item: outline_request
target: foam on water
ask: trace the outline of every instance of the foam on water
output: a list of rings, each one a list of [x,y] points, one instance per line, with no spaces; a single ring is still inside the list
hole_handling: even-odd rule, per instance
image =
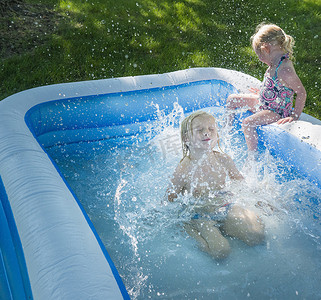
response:
[[[244,183],[235,185],[229,182],[227,188],[237,195],[235,201],[256,211],[262,218],[266,226],[266,241],[262,246],[250,247],[237,240],[230,239],[232,253],[225,261],[217,262],[199,249],[197,242],[187,235],[182,227],[182,222],[188,220],[188,214],[180,215],[182,204],[188,202],[188,197],[181,197],[174,203],[167,203],[164,196],[170,177],[181,157],[180,138],[177,124],[184,116],[183,110],[176,105],[173,113],[169,116],[159,115],[158,122],[151,125],[149,133],[142,136],[128,137],[92,143],[83,143],[57,147],[48,150],[87,212],[119,272],[132,299],[293,299],[297,298],[317,299],[321,298],[321,245],[320,240],[321,232],[319,203],[321,198],[321,191],[304,179],[299,177],[265,151],[261,151],[258,162],[246,162],[245,146],[243,136],[237,132],[232,133],[220,131],[223,150],[232,156],[245,178]],[[216,110],[219,125],[223,118]],[[259,200],[263,207],[255,206]],[[268,205],[273,206],[273,212]]]

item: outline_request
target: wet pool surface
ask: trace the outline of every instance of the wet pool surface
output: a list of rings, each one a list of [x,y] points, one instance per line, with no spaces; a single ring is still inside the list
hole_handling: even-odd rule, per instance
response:
[[[232,156],[245,178],[244,186],[236,189],[237,201],[259,213],[266,226],[266,239],[264,244],[251,248],[237,240],[229,239],[232,250],[231,254],[226,260],[218,262],[200,250],[197,243],[185,233],[182,227],[182,218],[177,216],[185,199],[179,199],[173,204],[164,205],[164,195],[171,175],[181,157],[179,135],[178,129],[172,126],[167,127],[162,126],[150,140],[140,136],[113,139],[92,143],[81,143],[55,147],[46,150],[55,161],[89,216],[120,274],[129,294],[134,299],[321,299],[321,244],[320,240],[321,228],[319,203],[321,198],[321,192],[316,186],[294,174],[292,170],[262,150],[257,161],[253,163],[246,163],[245,145],[241,134],[220,132],[223,149]],[[255,206],[258,200],[273,205],[276,210],[262,209]],[[235,187],[229,185],[232,192]]]

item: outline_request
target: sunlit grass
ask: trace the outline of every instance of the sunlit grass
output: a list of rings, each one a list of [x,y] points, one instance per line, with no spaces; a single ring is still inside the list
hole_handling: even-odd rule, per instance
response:
[[[70,0],[61,0],[57,6],[60,10],[67,11],[75,13],[81,13],[79,12],[84,11],[83,9],[83,5],[80,5],[80,3],[75,3],[74,1]]]
[[[244,72],[261,79],[266,68],[256,57],[251,48],[249,40],[257,24],[263,21],[276,23],[296,39],[295,58],[295,67],[308,92],[308,98],[305,111],[321,119],[320,66],[321,1],[307,0],[298,1],[288,0],[272,0],[268,2],[261,0],[244,0],[240,1],[220,0],[166,0],[162,1],[154,0],[42,0],[41,4],[53,7],[54,11],[61,16],[57,25],[57,30],[47,36],[45,41],[33,49],[27,49],[21,54],[3,58],[0,75],[1,84],[0,99],[27,88],[56,83],[167,72],[194,67],[217,67],[233,69]],[[27,0],[31,3],[40,3],[35,0]]]

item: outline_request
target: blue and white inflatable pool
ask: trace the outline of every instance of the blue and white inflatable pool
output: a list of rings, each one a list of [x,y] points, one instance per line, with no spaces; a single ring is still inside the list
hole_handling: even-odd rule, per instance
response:
[[[157,118],[156,107],[165,114],[171,112],[175,101],[187,112],[213,106],[224,107],[225,101],[229,94],[237,92],[246,94],[250,89],[259,87],[260,82],[254,78],[239,72],[216,68],[196,68],[164,74],[130,77],[62,84],[36,88],[13,95],[0,102],[0,172],[2,183],[0,187],[1,244],[0,263],[1,285],[0,299],[130,299],[120,276],[89,218],[76,197],[45,150],[46,148],[59,145],[110,139],[119,136],[130,136],[144,131],[148,124]],[[297,172],[321,188],[321,121],[304,114],[299,121],[279,126],[273,124],[260,128],[260,137],[272,154],[295,168]]]

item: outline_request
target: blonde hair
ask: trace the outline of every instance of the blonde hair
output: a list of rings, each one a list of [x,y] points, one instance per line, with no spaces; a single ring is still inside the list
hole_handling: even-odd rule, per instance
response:
[[[293,58],[293,53],[294,41],[293,37],[287,34],[278,26],[274,24],[269,24],[261,23],[256,27],[256,31],[254,35],[252,35],[251,40],[252,45],[254,50],[259,50],[263,43],[268,43],[280,46],[283,51],[289,53],[290,57]]]
[[[186,142],[186,138],[192,136],[192,123],[195,118],[201,116],[205,116],[213,118],[213,119],[215,123],[215,127],[217,128],[216,121],[214,116],[206,112],[202,111],[196,111],[184,119],[181,124],[181,141],[182,145],[183,157],[181,161],[186,157],[188,156],[190,150]],[[218,141],[218,145],[219,149],[223,152],[220,147],[219,140]],[[217,132],[217,136],[219,139],[219,136]]]

